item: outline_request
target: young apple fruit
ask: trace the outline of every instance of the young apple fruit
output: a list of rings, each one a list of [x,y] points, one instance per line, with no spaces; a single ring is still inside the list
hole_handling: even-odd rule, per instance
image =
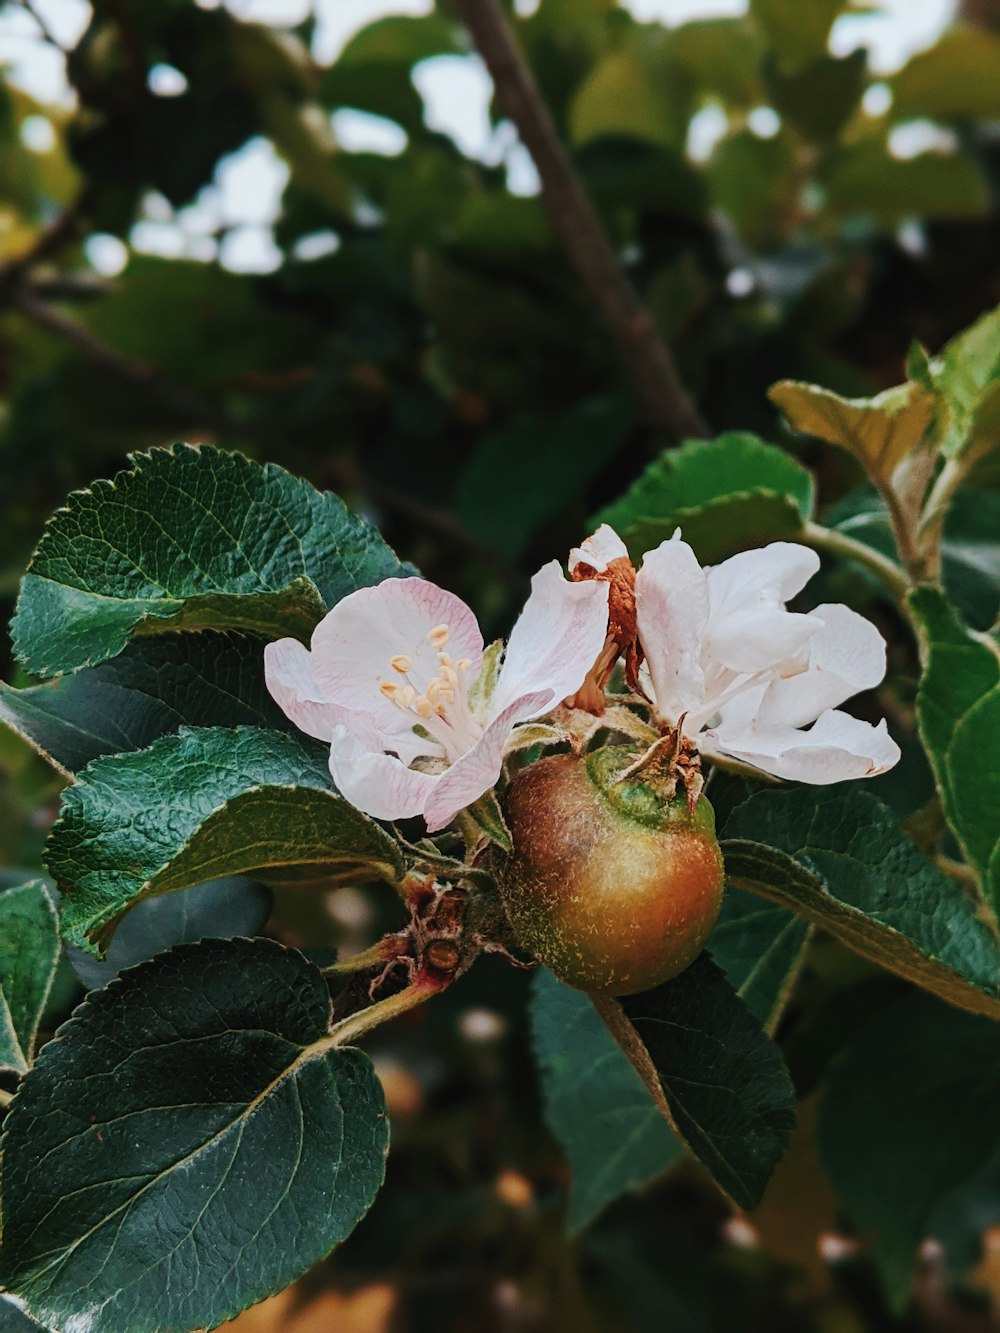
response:
[[[668,797],[673,785],[660,782],[655,772],[623,775],[636,756],[628,747],[608,746],[583,756],[565,754],[544,758],[517,773],[506,792],[505,811],[515,850],[505,860],[498,882],[514,938],[565,982],[584,991],[623,996],[652,988],[681,973],[700,953],[718,919],[723,891],[723,861],[714,829],[714,812],[708,800],[700,795],[691,811],[683,791]]]

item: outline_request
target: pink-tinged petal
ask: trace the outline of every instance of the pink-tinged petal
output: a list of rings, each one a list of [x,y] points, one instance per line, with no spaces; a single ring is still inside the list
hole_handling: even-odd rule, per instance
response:
[[[777,725],[764,725],[740,736],[716,733],[708,742],[723,753],[744,761],[778,777],[818,785],[875,776],[890,769],[900,758],[900,749],[889,735],[884,720],[876,727],[840,711],[827,710],[807,732]]]
[[[516,722],[535,716],[549,707],[549,691],[521,697],[508,706],[487,728],[474,747],[462,756],[435,780],[435,786],[424,807],[424,814],[429,832],[434,833],[449,824],[460,811],[497,784],[502,770],[505,743]]]
[[[325,742],[330,742],[335,725],[345,722],[345,710],[325,697],[312,672],[312,655],[298,640],[288,638],[266,644],[264,651],[264,669],[266,686],[273,699],[293,723],[307,734]]]
[[[593,534],[582,542],[580,546],[570,551],[568,564],[571,574],[579,564],[586,564],[597,572],[603,572],[616,559],[628,557],[628,551],[624,543],[612,527],[603,523]]]
[[[827,710],[834,708],[860,691],[875,687],[884,679],[886,667],[886,646],[881,634],[871,622],[842,604],[823,604],[810,614],[823,620],[823,628],[810,638],[808,668],[794,676],[774,680],[763,699],[759,716],[759,722],[802,727]]]
[[[401,760],[371,747],[345,727],[336,727],[333,735],[329,766],[335,784],[342,795],[364,813],[376,818],[392,820],[421,814],[439,778],[407,767]]]
[[[569,582],[557,562],[552,561],[533,576],[530,595],[512,631],[490,707],[492,717],[502,713],[520,697],[532,694],[545,695],[537,711],[545,712],[579,689],[604,647],[608,628],[608,583],[600,581]]]
[[[777,542],[740,553],[707,570],[712,620],[761,604],[771,606],[785,603],[799,592],[820,567],[819,558],[813,550],[795,543]]]
[[[447,641],[441,645],[454,661],[464,658],[470,660],[469,678],[474,678],[482,662],[483,640],[474,614],[458,597],[421,578],[389,579],[374,587],[358,590],[341,600],[318,625],[312,637],[313,676],[329,698],[346,707],[371,713],[387,731],[412,728],[413,717],[381,694],[381,683],[412,684],[419,695],[439,672],[438,647],[427,640],[430,631],[447,625]],[[392,659],[409,658],[410,666],[405,676],[392,667]]]
[[[705,679],[701,663],[701,647],[709,616],[709,597],[707,577],[689,545],[675,536],[645,555],[637,575],[635,588],[639,639],[645,654],[653,689],[656,711],[662,720],[675,723],[681,714],[696,710],[704,700]]]

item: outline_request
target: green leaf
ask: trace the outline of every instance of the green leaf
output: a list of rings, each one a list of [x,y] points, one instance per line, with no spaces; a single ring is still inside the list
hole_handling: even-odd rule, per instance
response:
[[[624,496],[600,513],[598,521],[608,523],[619,532],[635,559],[671,536],[678,525],[704,564],[714,562],[738,550],[770,540],[795,536],[811,514],[815,489],[810,474],[784,452],[751,434],[730,432],[711,442],[689,441],[679,448],[667,451],[651,464]]]
[[[583,1228],[613,1199],[654,1179],[682,1156],[682,1148],[654,1100],[584,993],[568,988],[543,969],[536,979],[531,1007],[533,1036],[548,1124],[564,1148],[573,1173],[568,1222],[574,1231]],[[752,895],[728,889],[719,923],[709,942],[709,952],[760,1024],[775,1024],[797,973],[810,927],[790,912],[761,902]]]
[[[867,138],[843,147],[831,161],[826,182],[826,201],[828,208],[840,213],[856,213],[868,215],[884,226],[891,227],[909,218],[978,218],[988,213],[991,205],[990,185],[976,159],[964,152],[926,152],[904,160],[894,157],[881,139]]]
[[[654,990],[617,1001],[595,996],[595,1005],[673,1128],[726,1194],[740,1207],[752,1208],[759,1202],[770,1175],[785,1149],[795,1118],[794,1092],[780,1053],[708,955],[703,955],[677,978]]]
[[[736,108],[749,108],[760,104],[765,98],[758,72],[765,49],[759,33],[750,19],[722,17],[683,23],[667,31],[665,49],[671,57],[702,90],[713,93]]]
[[[715,203],[726,214],[745,241],[753,246],[768,247],[783,238],[790,217],[794,212],[797,168],[794,147],[786,130],[770,138],[763,138],[746,129],[739,129],[719,141],[706,167]]]
[[[683,1157],[683,1149],[635,1071],[601,1019],[587,995],[565,985],[541,968],[533,983],[531,1022],[534,1051],[539,1070],[547,1123],[565,1151],[572,1173],[568,1219],[572,1231],[583,1229],[609,1203],[622,1194],[646,1185]]]
[[[940,450],[947,458],[960,458],[967,463],[973,462],[1000,443],[1000,306],[984,315],[971,326],[951,339],[926,366],[925,373],[938,398],[935,430]]]
[[[1000,493],[965,486],[952,497],[944,523],[944,538],[941,545],[941,578],[947,597],[973,629],[988,630],[1000,616]],[[835,528],[892,559],[897,555],[888,513],[881,500],[872,493],[845,499],[838,507]]]
[[[634,413],[629,401],[618,398],[591,398],[558,415],[520,414],[505,428],[482,435],[457,480],[455,504],[465,529],[509,559],[516,559],[546,522],[557,517],[576,496],[583,493],[619,450]],[[567,476],[567,460],[571,456],[574,464]]]
[[[872,398],[849,399],[810,384],[786,380],[773,385],[768,395],[794,430],[817,437],[842,448],[856,458],[874,480],[887,483],[896,466],[919,446],[933,418],[934,404],[932,396],[918,384],[910,383],[887,390]]]
[[[89,991],[108,984],[118,973],[179,945],[211,938],[253,937],[262,929],[271,913],[272,895],[266,887],[242,876],[231,876],[201,884],[173,893],[140,901],[124,917],[115,931],[104,960],[97,959],[73,945],[68,946],[67,953],[72,969]]]
[[[51,683],[16,690],[0,681],[0,719],[64,772],[75,772],[102,754],[143,749],[162,736],[176,731],[180,726],[236,725],[287,728],[287,720],[265,688],[263,669],[263,641],[251,636],[202,632],[140,639],[130,644],[112,661],[65,676]]]
[[[61,892],[64,937],[93,953],[93,940],[105,946],[115,919],[142,897],[169,892],[224,875],[245,873],[268,882],[322,878],[326,884],[379,877],[395,882],[404,873],[401,853],[394,839],[332,790],[324,750],[295,736],[249,728],[184,729],[140,752],[98,758],[79,774],[78,781],[64,793],[62,811],[48,842],[47,865]]]
[[[808,4],[797,0],[751,0],[750,11],[782,67],[791,72],[811,64],[826,53],[828,38],[834,20],[846,6],[846,0],[809,0]]]
[[[14,1298],[6,1295],[0,1295],[0,1330],[4,1333],[40,1333],[46,1333],[42,1326],[21,1310]]]
[[[867,72],[867,53],[863,47],[842,58],[826,56],[793,73],[786,73],[777,65],[769,63],[765,70],[767,86],[775,109],[815,143],[826,144],[837,139],[858,105],[865,88]]]
[[[390,15],[366,26],[348,41],[334,63],[323,75],[319,95],[327,106],[348,106],[396,120],[411,134],[425,133],[423,100],[412,83],[411,70],[420,61],[442,55],[457,55],[463,52],[459,27],[439,15],[416,16]]]
[[[921,634],[924,664],[917,704],[920,731],[933,768],[946,817],[995,914],[1000,914],[1000,667],[1000,650],[990,641],[973,638],[959,622],[943,595],[935,588],[920,587],[909,596],[910,607]]]
[[[269,941],[213,941],[180,948],[124,974],[107,989],[93,993],[42,1052],[14,1102],[5,1125],[2,1281],[41,1322],[96,1333],[186,1333],[194,1327],[212,1327],[296,1279],[354,1230],[382,1183],[388,1135],[384,1098],[368,1057],[355,1049],[333,1047],[327,1039],[332,1004],[322,973],[299,954]]]
[[[306,639],[324,612],[350,591],[407,572],[369,524],[350,513],[335,495],[320,492],[273,464],[264,465],[213,448],[181,445],[133,456],[131,469],[74,494],[51,520],[23,581],[12,629],[17,654],[32,673],[45,677],[116,657],[132,636],[185,628],[243,629],[273,637],[292,634]]]
[[[726,891],[719,920],[707,946],[709,952],[737,993],[766,1031],[773,1032],[794,985],[810,933],[809,924],[792,912],[770,903],[763,903],[755,895],[730,887]]]
[[[830,932],[855,952],[927,989],[959,1007],[1000,1018],[1000,945],[968,896],[917,849],[899,827],[890,811],[871,793],[846,785],[840,787],[762,790],[736,806],[725,821],[720,838],[729,880],[801,915]]]
[[[845,1059],[835,1069],[821,1107],[819,1133],[822,1160],[841,1201],[858,1230],[874,1238],[874,1256],[895,1312],[902,1314],[907,1302],[916,1252],[934,1207],[978,1173],[996,1149],[996,1110],[1000,1089],[1000,1028],[981,1018],[951,1010],[926,996],[911,993],[896,1000],[855,1033]]]
[[[42,882],[35,880],[0,891],[0,1069],[23,1073],[31,1066],[36,1037],[58,963],[60,950],[58,924],[55,908]]]
[[[663,147],[682,148],[691,104],[691,87],[684,71],[669,61],[669,78],[655,58],[636,43],[603,54],[576,92],[569,109],[569,127],[571,140],[576,147],[601,138],[633,139]]]
[[[894,119],[921,117],[944,120],[961,118],[992,119],[1000,117],[1000,36],[984,26],[966,27],[957,26],[949,28],[934,46],[917,54],[889,80],[893,96],[891,113]]]

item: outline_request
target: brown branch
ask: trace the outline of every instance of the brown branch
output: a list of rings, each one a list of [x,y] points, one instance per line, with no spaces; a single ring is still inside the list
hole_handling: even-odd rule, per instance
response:
[[[555,230],[613,339],[642,400],[647,418],[676,439],[707,434],[706,427],[681,382],[672,355],[638,297],[601,227],[599,220],[576,175],[536,83],[497,0],[458,0],[458,7],[475,44],[492,77],[500,105],[515,126],[535,165],[541,181],[543,201]]]
[[[104,341],[83,325],[65,315],[40,297],[27,284],[13,288],[8,298],[10,306],[37,325],[73,347],[92,363],[137,386],[191,426],[196,425],[223,432],[255,435],[255,427],[233,422],[207,399],[168,378],[153,365],[129,356]]]

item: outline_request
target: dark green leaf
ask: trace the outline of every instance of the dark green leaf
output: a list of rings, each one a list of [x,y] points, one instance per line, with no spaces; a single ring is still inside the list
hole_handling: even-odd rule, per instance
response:
[[[921,734],[935,773],[946,817],[980,881],[984,893],[995,914],[1000,912],[1000,679],[1000,649],[991,641],[973,638],[959,622],[940,591],[925,586],[911,594],[910,606],[921,632],[924,663],[917,708]]]
[[[1000,495],[991,491],[963,487],[952,499],[944,525],[944,537],[941,547],[942,581],[949,600],[973,628],[985,630],[992,626],[1000,614]],[[896,549],[887,510],[875,494],[864,494],[837,506],[836,529],[894,559]]]
[[[0,718],[63,771],[75,772],[100,755],[141,749],[182,726],[251,725],[283,729],[288,721],[267,692],[263,674],[263,641],[255,637],[202,631],[135,640],[110,662],[84,669],[50,683],[17,690],[0,681]]]
[[[826,1169],[842,1203],[858,1230],[874,1237],[874,1255],[893,1305],[900,1314],[907,1302],[916,1252],[934,1207],[981,1170],[997,1147],[996,1109],[1000,1091],[1000,1027],[982,1018],[957,1012],[925,996],[912,994],[901,997],[855,1033],[846,1057],[833,1074],[820,1113],[820,1149]]]
[[[847,785],[830,788],[804,788],[761,791],[736,806],[727,819],[721,833],[727,876],[735,883],[814,921],[861,955],[966,1009],[1000,1017],[1000,946],[969,897],[917,849],[901,830],[889,810],[871,793]]]
[[[777,1046],[770,1040],[712,960],[703,955],[676,979],[654,990],[616,1001],[595,997],[595,1004],[680,1138],[739,1207],[752,1208],[759,1202],[770,1175],[785,1149],[795,1120],[794,1091]]]
[[[139,901],[124,917],[115,931],[104,960],[99,960],[73,945],[68,946],[67,952],[73,970],[88,990],[97,989],[109,983],[118,973],[179,945],[210,938],[254,937],[262,928],[271,913],[272,895],[264,886],[241,876],[230,876],[166,895]]]
[[[4,1133],[3,1282],[42,1322],[99,1333],[187,1333],[194,1327],[212,1327],[293,1281],[348,1235],[369,1207],[383,1179],[388,1132],[383,1095],[370,1063],[362,1052],[329,1044],[330,996],[322,974],[299,954],[268,941],[214,941],[182,947],[124,974],[107,989],[93,993],[43,1052],[11,1107]]]
[[[411,80],[412,68],[420,61],[442,55],[457,55],[463,51],[456,25],[437,15],[416,16],[391,15],[368,25],[349,40],[333,64],[323,75],[319,95],[328,106],[347,106],[394,119],[410,133],[424,132],[424,103]]]
[[[44,1333],[43,1327],[20,1309],[14,1298],[4,1295],[0,1295],[0,1333],[39,1333],[40,1329]]]
[[[775,108],[783,117],[791,121],[809,139],[822,144],[836,139],[857,107],[865,87],[867,68],[867,51],[860,47],[844,58],[825,56],[814,63],[793,73],[786,73],[775,63],[768,63],[766,70],[767,85]]]
[[[728,887],[719,920],[707,946],[710,954],[756,1019],[769,1032],[775,1028],[794,984],[809,935],[809,923],[775,904],[761,902],[755,895]]]
[[[812,512],[814,489],[811,475],[784,452],[749,433],[726,433],[713,442],[689,442],[660,456],[621,498],[601,513],[598,521],[609,523],[619,532],[635,559],[671,536],[678,525],[702,561],[709,564],[743,548],[769,540],[795,536]]]
[[[333,792],[323,749],[292,735],[249,728],[186,729],[161,739],[144,751],[100,758],[81,771],[77,783],[64,792],[62,813],[51,834],[46,863],[63,895],[62,912],[65,938],[92,953],[95,941],[106,943],[113,921],[140,898],[188,887],[219,876],[244,873],[267,880],[323,878],[325,883],[382,877],[394,881],[404,872],[398,844],[371,820]]]
[[[830,29],[835,18],[846,6],[846,0],[812,0],[804,4],[799,0],[751,0],[750,11],[782,66],[791,72],[811,64],[826,52]]]
[[[747,129],[739,129],[723,138],[716,147],[708,163],[707,170],[714,200],[744,239],[752,246],[767,247],[783,238],[795,206],[796,174],[795,149],[788,132],[783,131],[770,138],[762,138]]]
[[[22,1073],[31,1065],[36,1036],[58,963],[60,946],[57,916],[53,903],[41,881],[35,880],[0,891],[0,1068]]]
[[[133,457],[131,469],[72,496],[50,522],[23,581],[12,628],[17,654],[31,672],[45,677],[116,657],[132,636],[183,628],[243,629],[273,637],[288,634],[307,637],[326,609],[352,590],[406,572],[372,527],[349,512],[335,495],[320,492],[271,463],[263,466],[241,456],[206,447],[176,446]]]
[[[465,529],[509,559],[515,559],[545,522],[557,516],[576,495],[582,493],[619,450],[632,417],[631,404],[620,399],[590,399],[555,417],[519,415],[508,427],[483,435],[462,471],[456,489],[456,507]],[[567,469],[567,459],[572,458],[572,468]]]
[[[547,1122],[564,1149],[572,1171],[568,1221],[573,1231],[585,1227],[607,1204],[624,1193],[649,1183],[683,1156],[683,1150],[638,1075],[608,1031],[587,995],[558,982],[549,972],[541,968],[534,982],[531,1015],[534,1050],[539,1069]]]

